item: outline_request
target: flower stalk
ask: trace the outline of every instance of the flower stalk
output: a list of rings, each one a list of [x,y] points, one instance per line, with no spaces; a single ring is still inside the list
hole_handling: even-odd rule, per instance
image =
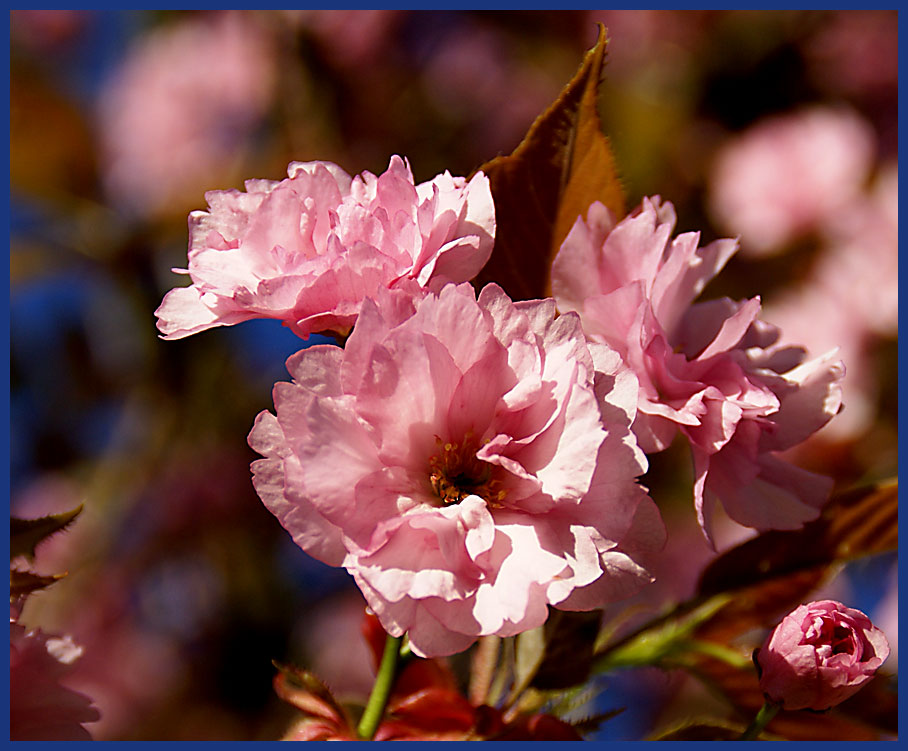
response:
[[[780,705],[770,701],[766,701],[763,705],[750,725],[738,739],[745,741],[756,740],[764,729],[777,713],[781,707]]]
[[[375,734],[382,718],[396,677],[401,648],[402,637],[395,637],[388,635],[386,641],[382,658],[371,693],[357,729],[358,736],[364,740],[371,740]]]

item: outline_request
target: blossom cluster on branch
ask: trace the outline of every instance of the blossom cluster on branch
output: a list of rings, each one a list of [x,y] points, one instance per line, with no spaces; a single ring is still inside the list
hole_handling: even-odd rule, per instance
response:
[[[879,740],[897,737],[897,321],[898,317],[897,20],[895,11],[407,11],[401,10],[21,11],[11,19],[11,395],[10,738],[19,739],[332,740]]]
[[[795,530],[819,518],[833,482],[779,457],[824,426],[841,409],[844,366],[834,351],[817,354],[784,340],[780,329],[760,319],[761,299],[697,299],[738,249],[737,240],[721,239],[702,246],[696,231],[673,236],[676,218],[672,203],[650,196],[626,216],[618,214],[613,183],[601,191],[602,174],[583,183],[583,162],[567,185],[572,203],[586,206],[564,237],[554,237],[546,272],[552,296],[512,300],[501,263],[533,262],[538,250],[521,259],[515,237],[534,244],[533,225],[514,231],[522,187],[500,181],[495,161],[468,179],[445,173],[417,186],[407,161],[395,155],[385,173],[353,176],[329,162],[292,163],[286,180],[247,180],[246,191],[209,191],[209,210],[191,213],[188,270],[192,285],[171,290],[157,311],[159,329],[167,340],[256,318],[277,319],[303,339],[317,333],[335,336],[336,343],[304,347],[286,361],[291,380],[273,386],[274,411],[259,413],[247,442],[262,457],[251,464],[256,492],[301,549],[324,563],[347,569],[390,641],[372,696],[381,710],[393,684],[396,641],[404,636],[407,653],[431,659],[463,652],[481,638],[507,638],[542,628],[555,611],[595,611],[632,596],[653,580],[652,565],[667,536],[658,507],[640,479],[648,470],[647,455],[663,451],[679,433],[692,448],[692,493],[698,523],[711,544],[717,502],[735,523],[761,531]],[[287,680],[277,683],[279,693],[320,719],[297,730],[300,738],[353,738],[351,720],[316,690],[292,691]],[[372,699],[358,731],[362,737],[386,737],[371,716]],[[558,102],[564,103],[596,77],[583,71]],[[465,704],[465,734],[481,724]],[[602,142],[587,130],[585,148],[603,150]],[[506,222],[495,214],[499,200],[508,206]],[[529,137],[549,137],[538,121]]]

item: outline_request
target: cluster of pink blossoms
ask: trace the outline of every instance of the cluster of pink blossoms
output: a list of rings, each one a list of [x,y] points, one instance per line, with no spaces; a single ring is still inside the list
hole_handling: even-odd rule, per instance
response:
[[[283,182],[249,181],[246,190],[208,192],[210,211],[192,213],[189,267],[193,285],[170,291],[156,314],[166,339],[258,317],[278,318],[303,338],[316,331],[348,335],[344,348],[321,344],[303,350],[286,361],[293,380],[274,386],[275,413],[260,413],[248,441],[263,458],[252,464],[257,493],[305,552],[329,564],[347,568],[390,635],[407,633],[414,653],[432,657],[463,651],[481,635],[509,636],[542,625],[550,607],[588,611],[633,594],[652,579],[647,563],[662,547],[666,533],[658,509],[636,479],[648,469],[644,452],[661,451],[680,430],[692,444],[696,474],[695,498],[701,523],[709,534],[709,500],[718,496],[734,520],[755,528],[793,528],[816,516],[829,490],[828,481],[791,466],[774,456],[822,426],[839,409],[841,366],[829,356],[806,362],[803,350],[778,345],[778,331],[756,319],[760,301],[690,303],[737,248],[729,239],[701,248],[693,232],[668,242],[675,222],[671,205],[646,198],[641,209],[619,223],[598,203],[575,225],[552,266],[555,299],[514,302],[495,284],[476,293],[468,283],[489,259],[495,235],[494,208],[487,178],[480,172],[469,181],[446,173],[417,186],[404,160],[394,156],[385,174],[351,177],[329,163],[292,164]]]

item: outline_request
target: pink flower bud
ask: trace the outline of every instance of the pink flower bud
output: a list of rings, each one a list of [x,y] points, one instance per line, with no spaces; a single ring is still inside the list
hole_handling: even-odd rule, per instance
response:
[[[807,709],[825,710],[847,699],[870,680],[889,655],[889,645],[885,636],[864,613],[831,600],[822,600],[799,606],[782,620],[765,641],[756,658],[761,672],[760,685],[767,698],[789,710]]]

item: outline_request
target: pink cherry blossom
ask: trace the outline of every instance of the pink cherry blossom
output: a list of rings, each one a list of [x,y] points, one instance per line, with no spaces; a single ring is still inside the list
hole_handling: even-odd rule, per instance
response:
[[[832,600],[823,600],[800,606],[784,618],[768,637],[759,651],[757,658],[761,670],[760,685],[767,698],[788,710],[808,709],[824,710],[840,703],[855,693],[872,678],[887,658],[890,650],[885,634],[876,627],[864,613]]]
[[[74,661],[78,659],[82,651],[68,636],[58,637],[35,630],[29,630],[11,618],[10,625],[10,740],[91,740],[91,734],[82,725],[96,721],[101,717],[89,698],[61,684]]]
[[[861,196],[824,227],[824,243],[814,264],[800,284],[785,288],[766,302],[765,318],[813,351],[824,351],[837,346],[847,369],[842,385],[848,408],[824,429],[826,439],[853,439],[870,427],[876,415],[879,389],[878,374],[873,366],[872,349],[881,337],[896,337],[898,328],[898,183],[897,164],[888,164],[881,169],[869,192]]]
[[[742,253],[754,256],[770,255],[847,206],[859,193],[872,165],[875,140],[870,124],[850,110],[816,107],[761,121],[739,136],[729,139],[717,155],[710,180],[710,207],[719,225],[731,232],[741,234]]]
[[[239,10],[199,16],[155,28],[138,38],[113,76],[106,83],[99,99],[98,113],[103,180],[111,202],[128,212],[148,216],[174,206],[182,207],[215,176],[226,178],[241,165],[245,144],[262,120],[272,100],[277,76],[276,45],[255,17]]]
[[[336,165],[327,162],[291,163],[285,181],[250,180],[245,191],[212,191],[206,194],[210,210],[190,213],[189,273],[193,284],[170,291],[157,311],[158,326],[167,339],[176,339],[216,326],[230,325],[253,318],[280,319],[303,339],[316,332],[347,333],[355,322],[361,301],[383,287],[407,287],[414,295],[473,278],[490,257],[495,228],[494,207],[487,177],[478,172],[470,181],[445,173],[416,186],[407,162],[395,155],[387,171],[378,177],[366,171],[353,179]]]
[[[549,606],[583,611],[632,594],[651,579],[645,567],[647,556],[662,547],[665,532],[656,506],[635,480],[647,465],[629,430],[636,408],[637,380],[608,346],[586,343],[576,315],[556,316],[552,299],[513,303],[496,284],[485,287],[478,297],[467,283],[418,299],[392,289],[366,301],[345,349],[323,344],[307,348],[286,362],[294,381],[274,386],[275,413],[260,413],[248,441],[264,458],[252,464],[257,493],[305,552],[331,565],[347,568],[386,630],[395,636],[406,632],[417,655],[438,656],[463,651],[480,635],[511,635],[543,624]]]
[[[700,523],[709,539],[713,504],[719,498],[732,521],[758,529],[792,529],[817,516],[830,491],[830,481],[782,462],[775,454],[801,442],[831,419],[840,407],[842,367],[832,353],[807,361],[803,349],[779,344],[779,330],[759,320],[759,298],[738,302],[725,298],[692,304],[703,288],[737,249],[734,240],[719,240],[700,248],[698,233],[684,233],[670,241],[675,222],[673,206],[656,198],[644,200],[640,209],[617,224],[608,209],[597,202],[591,206],[586,221],[580,216],[560,249],[552,268],[553,292],[561,312],[578,311],[589,339],[613,346],[639,377],[640,393],[634,431],[644,452],[664,450],[679,431],[691,443],[695,473],[694,497]]]

